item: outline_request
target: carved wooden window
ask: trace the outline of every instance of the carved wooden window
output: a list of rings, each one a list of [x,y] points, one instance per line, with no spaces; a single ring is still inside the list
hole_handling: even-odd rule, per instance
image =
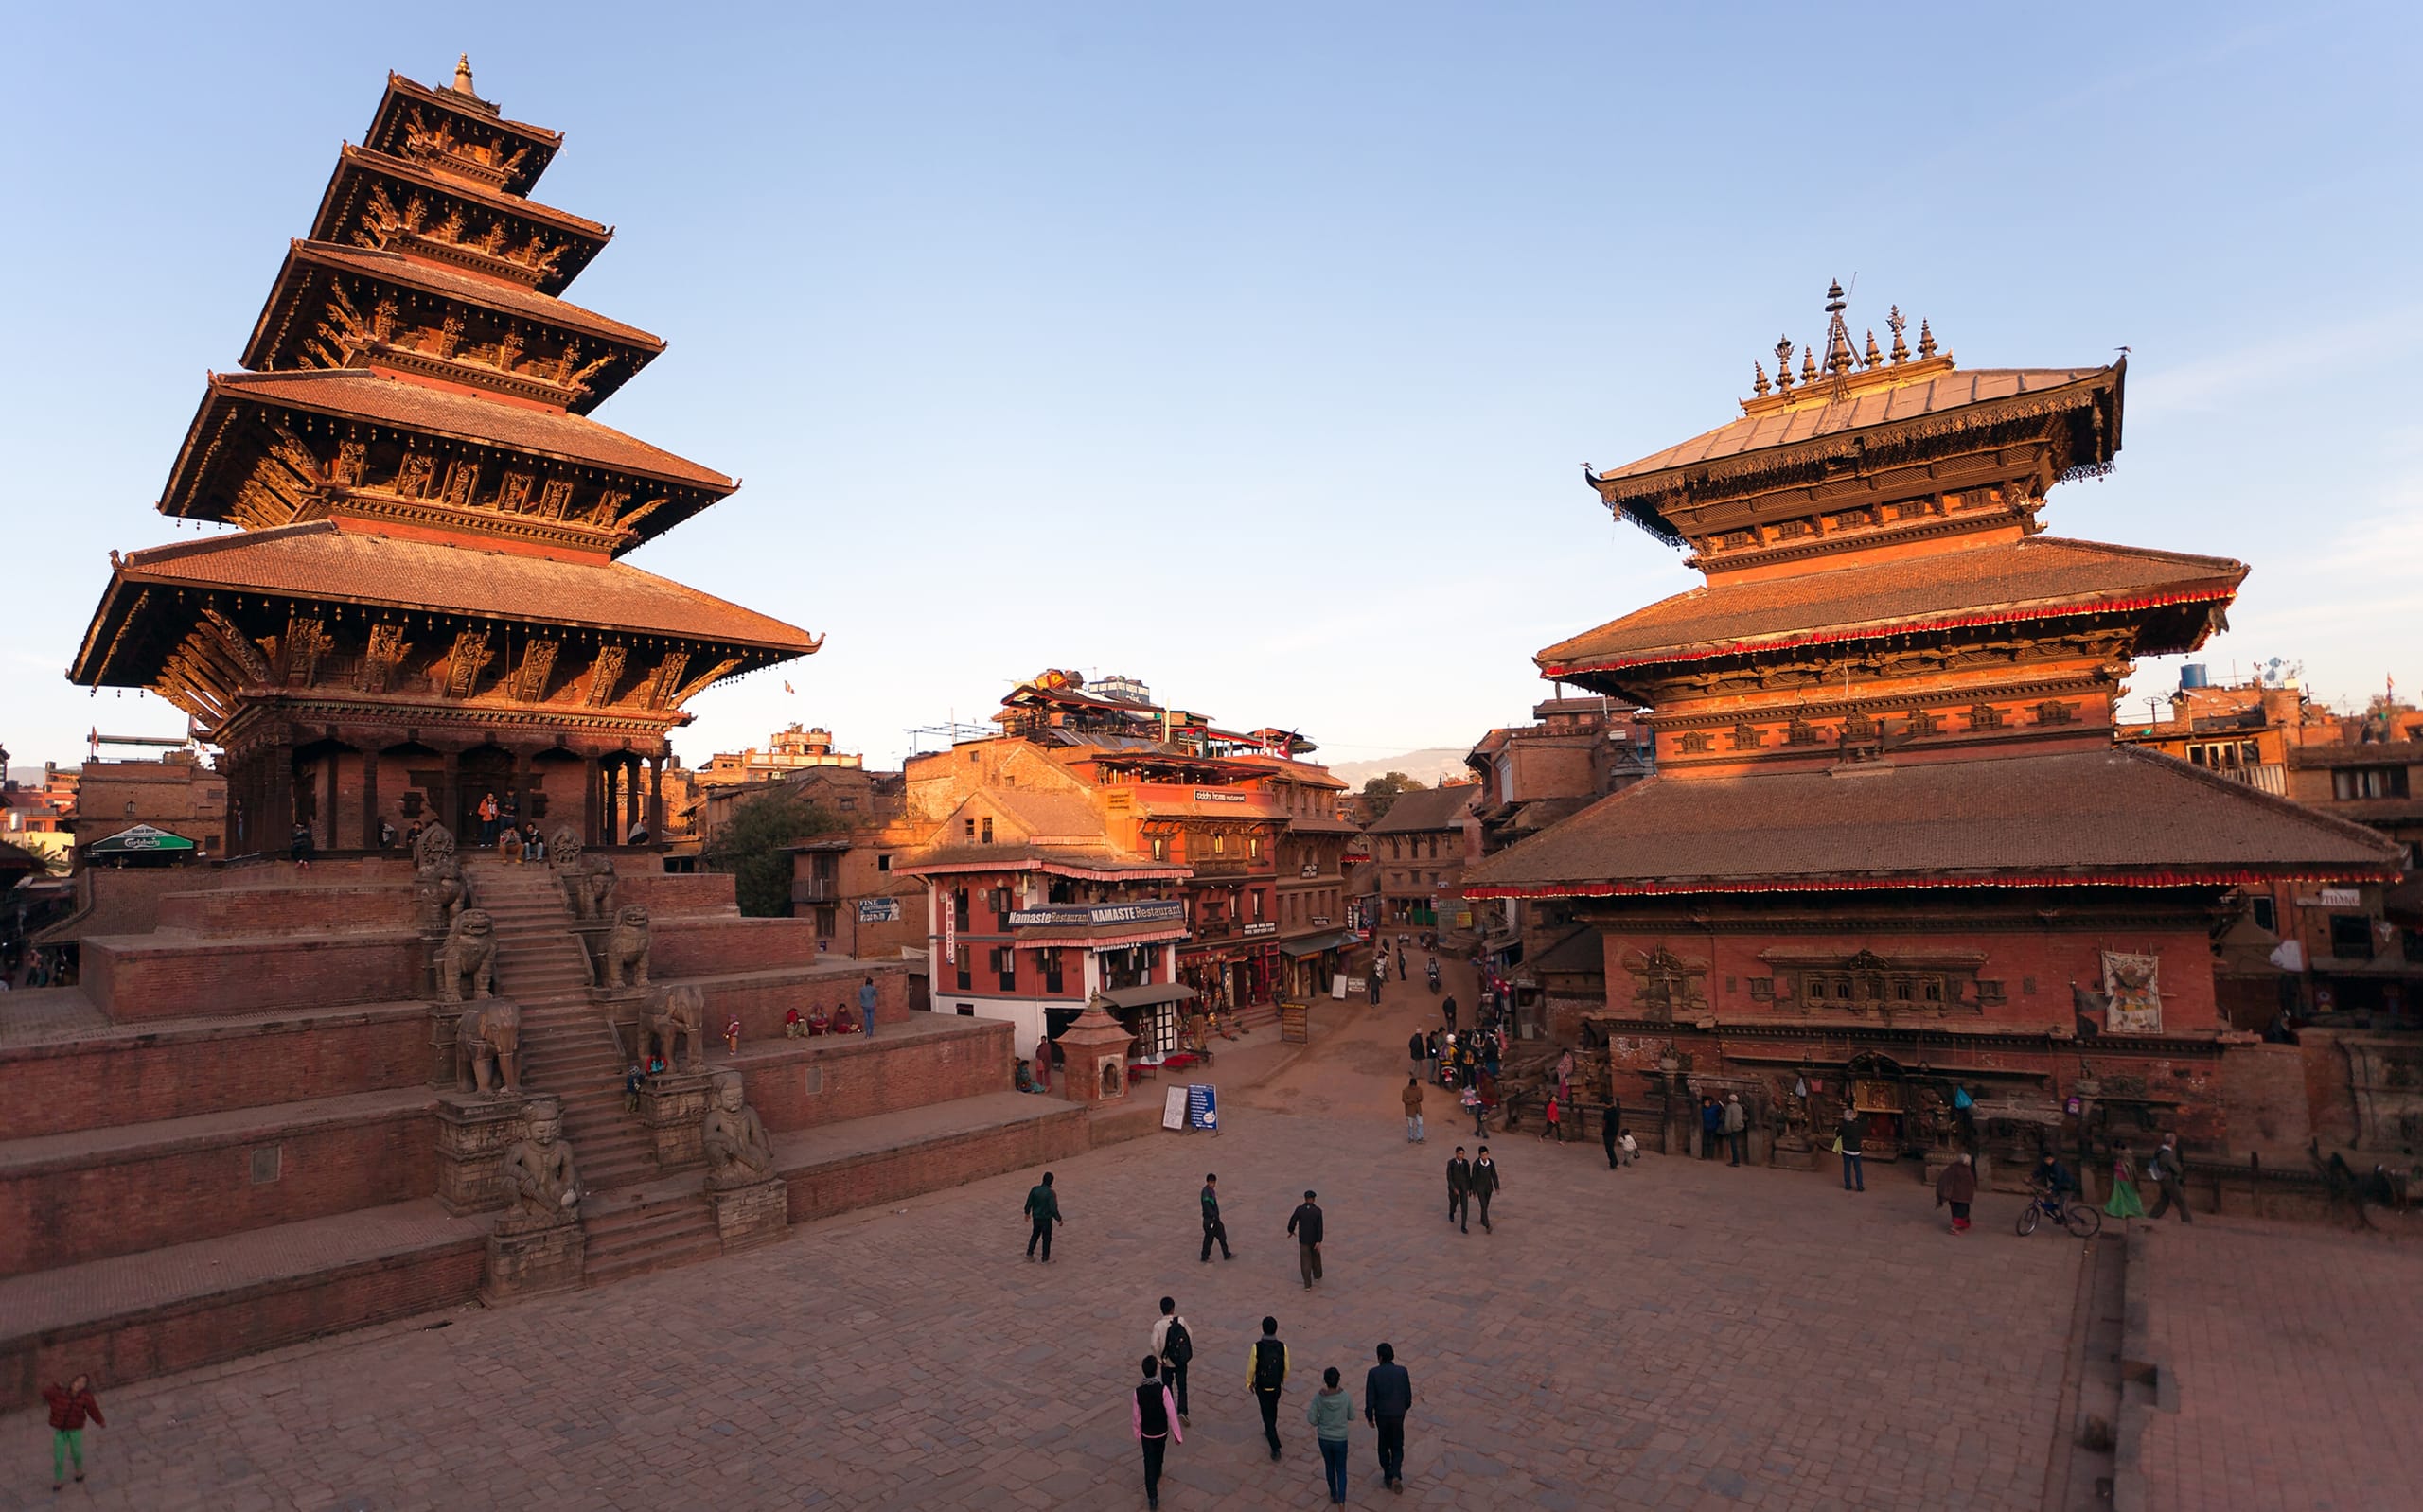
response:
[[[1763,739],[1763,730],[1755,725],[1743,724],[1735,727],[1729,737],[1730,748],[1737,750],[1751,750],[1760,748]]]
[[[1820,730],[1804,719],[1795,717],[1788,727],[1785,737],[1785,744],[1790,747],[1813,746],[1819,743],[1822,733]]]
[[[1770,1001],[1775,997],[1775,979],[1771,976],[1754,976],[1749,979],[1749,993],[1754,1000]]]
[[[983,817],[981,821],[979,833],[980,843],[988,845],[994,843],[993,819],[989,817]]]
[[[1976,985],[1979,1004],[2001,1004],[2007,1000],[2006,984],[1999,980],[1979,980]]]
[[[2035,706],[2036,721],[2041,725],[2055,726],[2074,723],[2076,719],[2075,708],[2072,704],[2057,700],[2048,700]]]
[[[1776,535],[1778,540],[1796,539],[1810,535],[1813,531],[1810,522],[1805,519],[1790,519],[1779,522],[1776,527]]]
[[[1847,741],[1865,741],[1876,739],[1878,732],[1878,725],[1874,718],[1864,712],[1855,712],[1846,717],[1842,730],[1843,738]]]
[[[1751,532],[1744,530],[1726,532],[1723,537],[1723,545],[1729,549],[1745,548],[1752,544],[1753,538]]]
[[[1911,711],[1906,717],[1907,730],[1913,735],[1932,735],[1942,732],[1943,720],[1941,715],[1926,711]]]
[[[1967,728],[1972,730],[1995,730],[2005,727],[2005,717],[2001,710],[1992,705],[1979,704],[1972,707],[1966,713]]]
[[[1702,731],[1689,731],[1678,735],[1678,745],[1680,752],[1687,755],[1706,753],[1713,748],[1714,735]]]

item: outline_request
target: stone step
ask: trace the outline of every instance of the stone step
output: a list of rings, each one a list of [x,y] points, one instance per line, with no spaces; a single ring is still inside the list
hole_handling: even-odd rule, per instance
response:
[[[705,1235],[678,1243],[638,1252],[599,1262],[591,1262],[585,1265],[584,1279],[587,1285],[607,1286],[634,1275],[693,1263],[719,1257],[722,1252],[719,1237],[711,1228]]]

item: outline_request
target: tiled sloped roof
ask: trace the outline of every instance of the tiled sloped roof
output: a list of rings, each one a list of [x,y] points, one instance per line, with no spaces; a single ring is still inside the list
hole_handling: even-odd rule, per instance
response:
[[[1367,833],[1379,834],[1447,829],[1459,826],[1474,801],[1480,797],[1482,790],[1478,784],[1467,783],[1453,786],[1415,790],[1397,796],[1384,818],[1368,827]]]
[[[1467,896],[1533,896],[1847,888],[1906,886],[2118,884],[2170,886],[2225,884],[2275,876],[2316,878],[2396,875],[2397,852],[2376,833],[2134,747],[1908,765],[1844,773],[1794,772],[1711,779],[1650,778],[1466,870]]]
[[[2065,609],[2078,611],[2230,597],[2248,568],[2232,559],[2043,536],[1754,581],[1728,581],[1689,589],[1548,648],[1534,658],[1547,677],[1673,659],[1689,659],[1904,631],[2020,619]]]
[[[499,279],[482,277],[395,253],[327,242],[297,239],[291,244],[288,265],[315,264],[333,267],[449,297],[471,305],[522,315],[563,328],[659,352],[665,346],[661,337],[551,295]],[[244,358],[247,367],[256,365],[250,344]],[[257,326],[253,340],[257,343],[262,333]],[[274,290],[270,303],[274,307],[278,297]],[[287,273],[281,272],[280,286],[287,282]]]
[[[216,374],[191,434],[200,435],[214,405],[231,399],[252,399],[505,447],[728,494],[737,485],[732,479],[591,419],[352,370]]]
[[[2112,372],[2110,368],[1952,370],[1915,381],[1856,393],[1835,403],[1805,401],[1786,409],[1748,415],[1597,476],[1601,483],[1623,480],[1795,444],[1846,431],[1921,418],[1981,404],[2046,394]]]
[[[810,636],[794,626],[622,563],[590,564],[392,537],[315,521],[135,552],[122,560],[116,573],[121,582],[217,588],[660,634],[805,654],[815,648]]]

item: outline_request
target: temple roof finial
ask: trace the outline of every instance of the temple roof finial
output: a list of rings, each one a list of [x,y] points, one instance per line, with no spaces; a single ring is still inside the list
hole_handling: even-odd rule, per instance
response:
[[[1811,348],[1805,345],[1802,349],[1802,358],[1800,373],[1800,381],[1805,384],[1814,383],[1818,377],[1818,370]]]
[[[1840,377],[1852,371],[1857,365],[1856,353],[1849,340],[1844,317],[1847,302],[1840,280],[1832,280],[1830,285],[1825,308],[1830,317],[1826,340],[1828,354],[1824,361],[1824,369],[1828,374]]]
[[[463,95],[476,97],[471,70],[466,52],[459,56],[452,85],[453,91]]]
[[[1871,327],[1866,334],[1866,349],[1862,363],[1863,368],[1873,368],[1881,364],[1884,360]]]
[[[1761,363],[1754,361],[1754,395],[1760,397],[1766,396],[1771,391],[1771,385]]]
[[[1918,355],[1921,360],[1934,357],[1937,349],[1937,343],[1931,333],[1931,328],[1927,321],[1922,318],[1921,325],[1921,332],[1918,348]]]
[[[1774,349],[1777,359],[1778,368],[1777,382],[1778,390],[1788,392],[1794,381],[1791,365],[1791,359],[1794,343],[1786,336],[1779,339]]]
[[[1890,352],[1891,360],[1896,364],[1907,362],[1909,352],[1904,337],[1906,319],[1900,312],[1897,304],[1890,308],[1887,324],[1892,333],[1892,341]]]

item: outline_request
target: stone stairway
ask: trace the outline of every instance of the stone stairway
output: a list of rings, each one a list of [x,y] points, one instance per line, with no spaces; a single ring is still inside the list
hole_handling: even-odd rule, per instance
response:
[[[721,1241],[699,1170],[694,1169],[643,1185],[594,1191],[583,1205],[583,1226],[586,1236],[585,1277],[590,1284],[603,1284],[635,1274],[694,1262],[721,1253]]]
[[[520,1005],[523,1087],[557,1099],[585,1187],[600,1190],[653,1180],[659,1173],[647,1131],[622,1111],[622,1081],[628,1064],[592,998],[586,953],[573,931],[573,917],[551,870],[541,865],[511,866],[484,856],[466,868],[475,905],[491,914],[496,941],[495,992]]]

